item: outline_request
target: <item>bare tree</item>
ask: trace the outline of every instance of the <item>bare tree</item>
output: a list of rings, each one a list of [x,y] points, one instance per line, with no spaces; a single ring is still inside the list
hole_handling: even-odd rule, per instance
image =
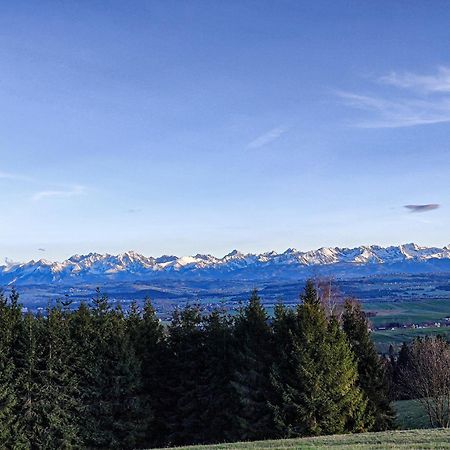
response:
[[[337,287],[332,278],[316,278],[315,283],[321,303],[326,313],[327,317],[335,316],[340,321],[344,308],[344,298]]]
[[[432,427],[443,427],[448,428],[450,425],[450,346],[444,339],[437,337],[428,337],[424,339],[417,339],[411,346],[410,357],[407,365],[402,374],[402,378],[405,388],[410,394],[412,398],[416,398],[424,407],[427,413],[430,423]]]

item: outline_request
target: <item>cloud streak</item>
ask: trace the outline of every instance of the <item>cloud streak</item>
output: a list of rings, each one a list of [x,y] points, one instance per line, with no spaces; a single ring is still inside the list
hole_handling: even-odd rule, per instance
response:
[[[441,206],[438,204],[413,204],[409,205],[405,205],[404,207],[410,211],[412,213],[420,213],[427,212],[438,209]]]
[[[288,131],[288,127],[280,126],[275,128],[274,128],[256,138],[247,145],[247,149],[257,149],[269,144],[279,138]]]
[[[86,193],[86,188],[83,186],[77,185],[66,189],[52,190],[45,190],[37,192],[32,196],[32,201],[39,201],[52,198],[68,198],[76,196],[83,195]]]
[[[408,73],[401,74],[393,72],[377,80],[383,84],[407,91],[408,95],[390,94],[389,98],[385,95],[363,95],[359,93],[344,91],[336,91],[336,95],[348,106],[368,113],[368,118],[354,123],[353,126],[364,128],[397,128],[450,122],[450,68],[441,67],[435,75],[423,75]]]
[[[8,172],[0,171],[0,179],[16,181],[32,181],[32,178],[28,177],[24,175],[13,173]]]
[[[379,78],[379,82],[404,89],[411,89],[426,93],[450,93],[450,68],[444,67],[439,67],[437,73],[429,75],[416,74],[409,72],[400,73],[396,72],[392,72],[389,74]]]

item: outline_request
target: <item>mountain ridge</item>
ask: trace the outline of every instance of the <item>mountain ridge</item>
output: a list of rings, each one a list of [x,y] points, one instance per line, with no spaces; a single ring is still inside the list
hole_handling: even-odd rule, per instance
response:
[[[10,284],[83,283],[112,280],[117,281],[133,281],[169,278],[187,279],[192,280],[230,278],[260,279],[275,278],[290,279],[318,275],[346,277],[384,273],[450,272],[450,246],[440,247],[426,247],[411,243],[394,246],[365,245],[353,248],[323,247],[316,250],[302,251],[290,248],[281,253],[270,251],[258,254],[241,252],[235,249],[221,258],[208,254],[197,254],[193,256],[178,256],[163,255],[159,257],[145,256],[133,251],[128,251],[117,255],[103,254],[92,252],[85,255],[76,254],[61,262],[54,262],[43,259],[20,263],[10,263],[0,267],[0,284]]]

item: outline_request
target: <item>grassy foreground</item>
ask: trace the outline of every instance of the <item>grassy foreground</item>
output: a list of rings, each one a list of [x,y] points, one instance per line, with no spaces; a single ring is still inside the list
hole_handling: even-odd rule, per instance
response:
[[[178,447],[178,449],[195,450],[219,450],[224,449],[228,450],[265,449],[296,449],[300,450],[319,449],[355,450],[386,449],[450,449],[450,429],[430,429],[426,430],[402,430],[385,432],[344,435],[325,436],[309,438],[278,440],[259,441],[254,442],[182,447]]]

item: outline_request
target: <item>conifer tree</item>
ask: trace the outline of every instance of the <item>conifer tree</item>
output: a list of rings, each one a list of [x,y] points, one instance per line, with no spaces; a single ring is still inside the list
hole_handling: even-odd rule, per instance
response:
[[[237,433],[240,440],[255,440],[269,438],[273,433],[273,415],[269,403],[271,393],[270,376],[270,368],[272,360],[273,346],[271,329],[268,323],[268,316],[261,303],[257,290],[254,290],[247,305],[240,312],[236,319],[234,332],[237,358],[235,371],[232,384],[240,400],[240,404],[236,418],[238,423]]]
[[[298,375],[297,367],[298,346],[298,323],[296,315],[291,308],[287,309],[282,303],[277,303],[274,310],[274,317],[272,325],[274,334],[275,352],[274,362],[271,368],[271,376],[272,396],[270,400],[270,406],[273,412],[276,435],[279,438],[295,436],[299,434],[296,429],[300,410],[299,400],[301,396],[302,385]]]
[[[206,365],[197,383],[197,388],[201,403],[201,420],[203,424],[201,441],[207,443],[216,443],[237,440],[235,432],[236,424],[236,415],[238,411],[239,400],[231,383],[234,371],[236,345],[231,331],[231,319],[225,311],[220,309],[215,309],[205,319],[205,333],[204,356],[206,360]]]
[[[411,351],[407,343],[405,341],[401,347],[397,358],[392,358],[393,369],[392,370],[392,388],[394,392],[392,396],[397,400],[406,400],[411,399],[411,395],[405,387],[404,384],[404,374],[407,373],[410,363],[411,355]]]
[[[45,438],[43,442],[43,448],[70,448],[81,445],[78,420],[81,410],[81,404],[79,400],[79,394],[78,381],[73,370],[73,350],[68,323],[69,317],[67,313],[62,310],[62,306],[59,302],[55,307],[47,308],[47,316],[42,319],[42,333],[38,344],[42,352],[43,363],[41,368],[40,387],[41,391],[40,408],[40,414],[44,416],[46,424]]]
[[[365,406],[361,393],[356,385],[357,369],[352,353],[336,320],[332,318],[328,321],[313,283],[309,281],[306,285],[302,300],[296,311],[296,324],[291,314],[279,307],[274,325],[277,335],[277,347],[280,356],[272,372],[272,383],[279,400],[273,405],[278,431],[287,436],[294,436],[339,433],[361,429],[361,419]]]
[[[365,394],[368,402],[367,407],[367,418],[368,424],[372,421],[371,429],[378,431],[390,429],[394,426],[395,418],[395,414],[390,404],[389,393],[389,386],[385,371],[385,367],[375,348],[374,344],[370,336],[368,321],[358,302],[348,300],[345,304],[345,308],[343,316],[343,327],[350,343],[352,349],[356,356],[358,364],[358,383]]]
[[[124,315],[120,307],[113,310],[110,306],[106,296],[97,291],[97,295],[93,300],[93,308],[91,312],[86,305],[81,305],[74,318],[74,338],[78,344],[78,372],[80,376],[84,413],[84,440],[87,447],[98,448],[119,448],[124,449],[136,447],[143,439],[145,423],[140,395],[141,389],[141,369],[127,330]]]
[[[97,347],[97,331],[94,324],[92,312],[88,305],[82,302],[76,311],[71,314],[69,325],[70,325],[70,338],[73,345],[73,368],[75,376],[78,380],[79,394],[79,399],[81,403],[80,426],[81,441],[87,446],[95,447],[97,440],[97,420],[94,414],[99,397],[97,388],[100,378],[100,368],[98,360]]]
[[[164,397],[164,387],[167,367],[165,363],[167,356],[166,342],[163,327],[150,300],[146,298],[142,312],[135,302],[131,304],[127,318],[127,328],[138,359],[140,361],[142,382],[140,394],[145,422],[145,435],[142,440],[148,445],[164,445],[168,430],[162,419],[165,406],[163,401]]]
[[[46,426],[40,408],[42,406],[41,375],[43,360],[43,356],[38,345],[38,341],[42,326],[42,318],[36,319],[31,313],[27,313],[21,322],[18,334],[17,339],[14,343],[15,383],[15,395],[17,401],[15,407],[15,416],[17,421],[15,425],[16,432],[15,439],[15,445],[20,448],[35,448],[45,442],[45,430]]]
[[[127,334],[123,310],[119,307],[112,311],[109,307],[107,299],[103,295],[94,311],[94,324],[97,331],[96,344],[96,352],[98,363],[97,372],[99,376],[96,386],[98,398],[93,412],[98,426],[97,445],[101,447],[116,448],[134,448],[143,438],[145,418],[142,413],[142,403],[139,394],[141,390],[141,369],[133,347]]]
[[[185,308],[174,312],[169,329],[169,348],[171,358],[167,360],[170,365],[170,375],[167,381],[167,387],[165,400],[166,404],[165,419],[169,427],[168,444],[173,445],[180,445],[190,443],[201,443],[203,424],[201,419],[202,407],[201,398],[197,387],[197,383],[205,368],[204,347],[204,333],[202,325],[202,315],[198,306],[188,306]]]
[[[16,397],[14,388],[15,378],[15,369],[12,351],[13,342],[18,323],[21,318],[21,313],[20,308],[14,299],[16,294],[13,292],[10,298],[10,304],[8,304],[8,300],[4,293],[0,291],[0,447],[5,448],[11,447],[14,440],[16,431],[15,426],[16,421],[15,414]]]

